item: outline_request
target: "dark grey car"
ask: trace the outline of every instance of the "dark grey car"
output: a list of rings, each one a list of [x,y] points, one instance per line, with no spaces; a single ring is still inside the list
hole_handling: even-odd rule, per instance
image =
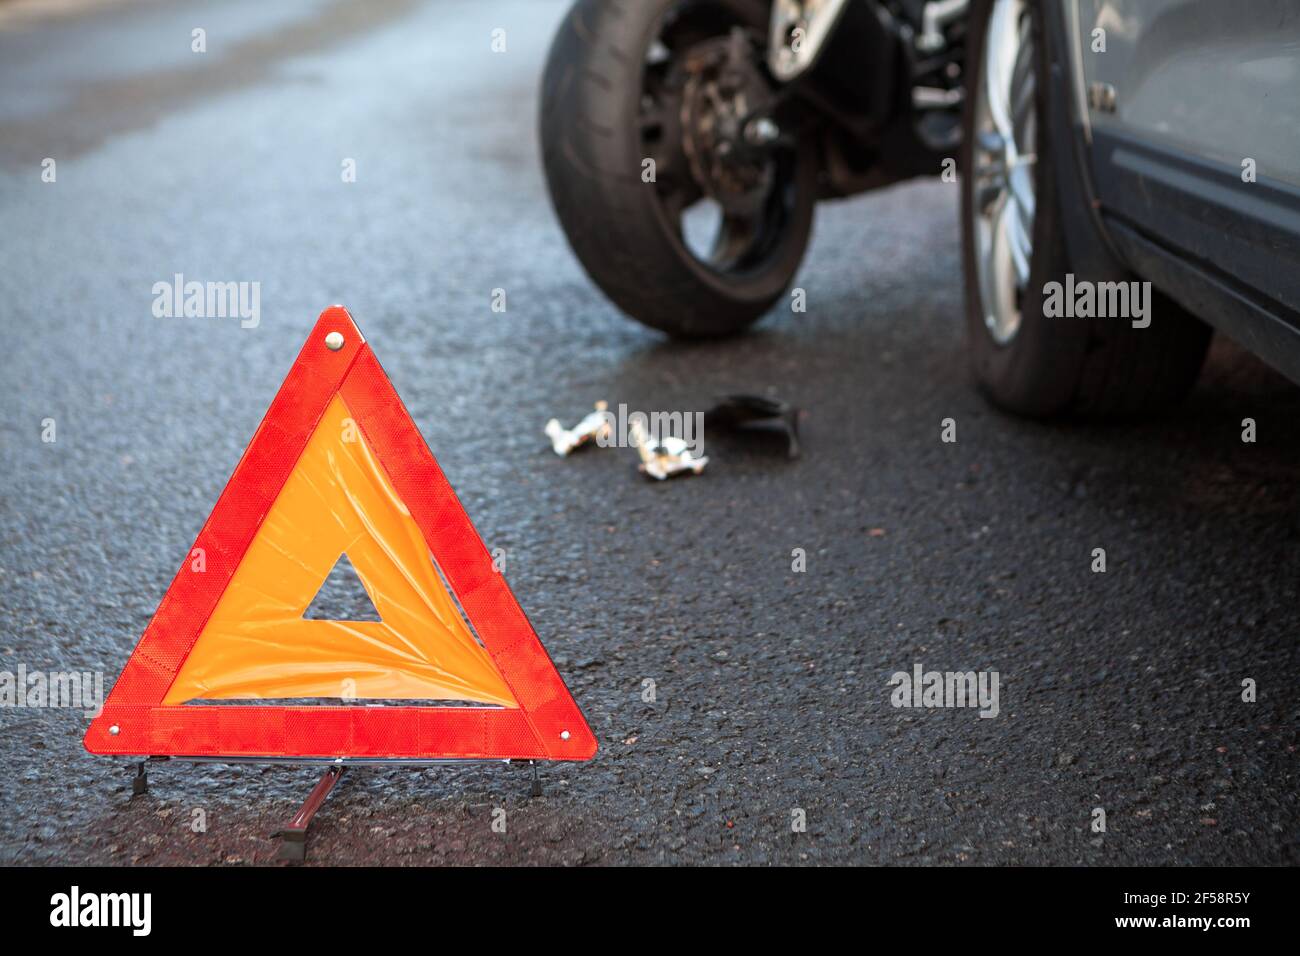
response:
[[[1015,0],[974,0],[970,9],[964,151],[963,226],[969,333],[977,380],[998,404],[1024,414],[1140,412],[1176,400],[1195,382],[1213,326],[1300,382],[1300,5],[1292,0],[1058,0],[1041,4]]]

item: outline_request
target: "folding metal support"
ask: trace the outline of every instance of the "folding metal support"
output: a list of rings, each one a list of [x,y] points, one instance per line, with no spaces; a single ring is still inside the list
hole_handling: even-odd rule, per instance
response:
[[[347,768],[339,764],[328,768],[306,799],[302,806],[285,827],[272,836],[281,838],[281,842],[276,859],[299,862],[305,860],[307,830],[314,816]]]
[[[144,794],[148,792],[148,783],[146,771],[146,763],[142,760],[137,765],[137,771],[132,783],[132,796]]]

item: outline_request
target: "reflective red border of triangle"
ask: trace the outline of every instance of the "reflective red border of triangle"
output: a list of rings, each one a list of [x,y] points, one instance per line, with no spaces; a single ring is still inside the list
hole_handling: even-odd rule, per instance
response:
[[[193,572],[188,556],[83,740],[87,751],[100,754],[257,758],[500,759],[586,760],[597,751],[596,739],[401,401],[346,309],[335,305],[322,313],[193,546],[206,552],[206,572]],[[163,699],[335,393],[340,394],[418,526],[468,618],[520,705],[518,709],[453,706],[331,706],[161,705]],[[326,348],[325,337],[339,331],[345,342],[337,352]]]

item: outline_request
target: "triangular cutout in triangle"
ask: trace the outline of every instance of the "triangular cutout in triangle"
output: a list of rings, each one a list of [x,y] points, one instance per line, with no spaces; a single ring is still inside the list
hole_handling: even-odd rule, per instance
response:
[[[596,750],[595,738],[381,367],[345,309],[335,306],[323,312],[171,586],[84,739],[92,753],[150,756],[400,759],[589,759]],[[380,617],[378,621],[303,618],[343,553]],[[476,702],[487,706],[283,706],[268,701],[337,698]],[[238,701],[259,697],[266,703],[212,707],[186,705],[197,698]]]
[[[424,536],[342,395],[333,396],[248,547],[243,558],[164,697],[164,705],[206,700],[291,700],[313,698],[456,701],[517,708],[517,700],[488,653],[475,638],[435,565]],[[344,619],[306,620],[304,612],[340,555],[346,553],[381,620],[371,622]]]
[[[361,580],[345,553],[339,558],[303,614],[303,620],[317,620],[365,622],[378,622],[382,620]]]

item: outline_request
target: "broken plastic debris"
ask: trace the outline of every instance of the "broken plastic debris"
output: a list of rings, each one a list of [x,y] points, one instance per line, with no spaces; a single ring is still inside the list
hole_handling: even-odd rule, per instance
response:
[[[665,437],[656,442],[647,435],[639,417],[632,419],[629,424],[630,436],[636,447],[641,460],[639,470],[653,478],[661,481],[679,474],[688,472],[700,474],[708,461],[708,457],[692,453],[684,439],[672,436]]]
[[[593,439],[608,439],[612,431],[607,411],[608,403],[602,400],[595,403],[595,410],[582,419],[573,429],[565,429],[556,418],[551,418],[544,427],[545,434],[551,439],[553,449],[557,455],[564,457]]]
[[[721,397],[715,406],[702,414],[703,429],[728,430],[743,433],[753,431],[775,431],[785,438],[787,456],[793,459],[801,455],[798,433],[799,410],[785,401],[754,395],[734,394]],[[628,438],[640,457],[639,471],[657,480],[663,480],[686,472],[700,474],[708,462],[708,457],[691,450],[693,446],[678,436],[664,436],[657,439],[647,434],[644,420],[639,414],[628,418]],[[551,419],[544,428],[556,454],[563,458],[593,439],[604,446],[614,444],[614,417],[607,411],[608,403],[601,401],[595,404],[595,409],[571,429],[565,429],[556,418]],[[623,406],[620,406],[619,425],[623,423]]]
[[[704,413],[704,426],[706,430],[723,429],[745,431],[749,425],[756,423],[772,424],[787,437],[787,456],[792,459],[800,457],[801,451],[798,435],[798,409],[784,401],[753,395],[733,394],[720,397],[716,405]]]

